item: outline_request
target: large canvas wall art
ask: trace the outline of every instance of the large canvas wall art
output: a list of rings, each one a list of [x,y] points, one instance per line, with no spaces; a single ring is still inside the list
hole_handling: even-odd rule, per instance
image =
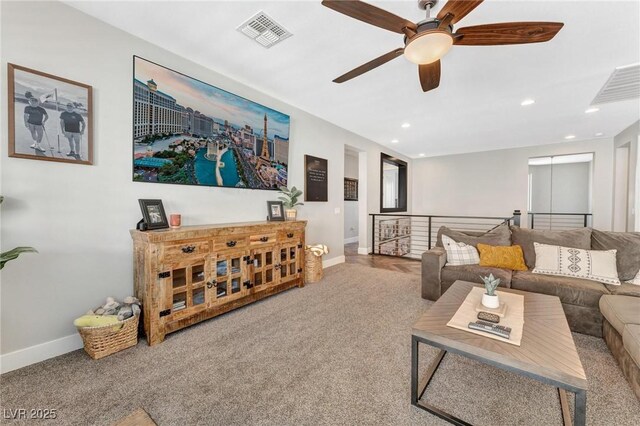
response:
[[[287,185],[290,117],[282,113],[134,55],[133,104],[133,181],[274,190]]]

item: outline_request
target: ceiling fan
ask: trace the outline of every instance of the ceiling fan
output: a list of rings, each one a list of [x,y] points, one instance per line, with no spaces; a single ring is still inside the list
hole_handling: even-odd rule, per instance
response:
[[[418,64],[420,83],[424,92],[437,88],[440,82],[441,67],[440,60],[453,45],[465,45],[476,46],[520,44],[545,42],[551,40],[565,24],[550,22],[513,22],[479,25],[460,28],[454,32],[453,26],[483,2],[483,0],[449,0],[443,7],[435,18],[430,17],[430,9],[437,4],[438,0],[418,0],[418,7],[426,12],[426,19],[416,24],[384,10],[359,0],[322,0],[323,5],[348,16],[378,27],[404,35],[404,47],[396,49],[358,67],[333,80],[336,83],[343,83],[403,55],[411,62]]]

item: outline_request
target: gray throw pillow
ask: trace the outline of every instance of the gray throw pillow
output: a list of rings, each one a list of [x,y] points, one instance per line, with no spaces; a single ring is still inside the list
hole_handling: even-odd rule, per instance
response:
[[[535,268],[536,256],[533,242],[545,244],[582,249],[591,249],[591,228],[581,228],[570,230],[561,231],[545,230],[529,229],[511,226],[512,241],[514,245],[520,245],[523,251],[526,265],[530,269]]]
[[[606,250],[617,249],[617,268],[620,281],[628,281],[634,278],[640,269],[640,233],[635,232],[610,232],[593,229],[591,240],[592,249],[597,250]]]
[[[436,246],[442,247],[442,235],[446,235],[457,242],[461,242],[476,247],[478,243],[496,246],[511,246],[511,233],[507,225],[503,224],[488,232],[460,231],[453,230],[447,227],[443,226],[438,230]]]

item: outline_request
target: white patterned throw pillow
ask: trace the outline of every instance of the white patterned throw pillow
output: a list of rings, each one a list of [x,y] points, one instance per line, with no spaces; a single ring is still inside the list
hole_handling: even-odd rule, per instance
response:
[[[466,244],[462,242],[457,242],[445,235],[442,235],[442,242],[447,254],[447,265],[455,266],[475,264],[479,264],[480,260],[478,252],[474,246]]]
[[[635,277],[632,279],[626,282],[626,283],[631,284],[640,285],[640,270],[639,270]]]
[[[534,242],[534,247],[536,255],[535,267],[532,272],[538,274],[542,274],[564,276],[585,279],[613,285],[620,285],[616,264],[616,254],[617,250],[589,250],[542,244]]]

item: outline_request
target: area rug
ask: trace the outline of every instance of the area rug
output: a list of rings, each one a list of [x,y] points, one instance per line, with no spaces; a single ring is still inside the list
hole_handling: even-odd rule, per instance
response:
[[[353,264],[343,264],[327,269],[323,280],[300,289],[296,288],[170,335],[164,342],[151,348],[143,341],[133,348],[94,362],[81,350],[0,376],[1,409],[34,408],[58,410],[55,424],[85,424],[110,425],[141,407],[160,425],[441,425],[448,424],[430,414],[410,405],[410,334],[413,323],[432,303],[420,298],[420,277]],[[556,389],[512,373],[504,372],[452,354],[446,356],[424,398],[471,423],[482,425],[562,425]],[[588,378],[587,425],[640,425],[640,405],[601,338],[573,334]],[[437,350],[425,348],[420,356],[426,365]],[[8,424],[21,423],[3,419]]]

